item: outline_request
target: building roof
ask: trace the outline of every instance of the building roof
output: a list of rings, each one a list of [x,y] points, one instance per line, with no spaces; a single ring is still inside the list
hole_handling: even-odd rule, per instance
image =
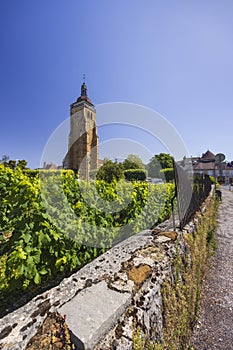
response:
[[[225,162],[221,164],[223,170],[233,170],[233,164],[231,163],[227,163]]]
[[[92,105],[93,105],[90,99],[87,95],[87,87],[84,81],[81,87],[81,94],[78,98],[76,102],[83,102],[83,101],[87,102]]]
[[[214,165],[216,164],[212,161],[208,162],[199,162],[193,165],[193,169],[194,171],[199,170],[214,170]]]
[[[57,166],[56,165],[52,163],[48,163],[48,164],[45,162],[44,161],[43,168],[43,169],[50,170],[56,170],[57,168]]]
[[[211,151],[207,150],[204,154],[203,152],[201,159],[200,157],[200,161],[206,161],[204,162],[209,161],[213,161],[211,162],[215,161],[215,153],[214,155]]]

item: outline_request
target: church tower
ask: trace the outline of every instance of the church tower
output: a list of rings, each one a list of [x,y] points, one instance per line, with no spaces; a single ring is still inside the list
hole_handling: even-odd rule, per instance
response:
[[[90,100],[87,95],[87,87],[84,81],[81,87],[81,94],[77,101],[70,105],[70,127],[68,157],[68,168],[75,171],[79,171],[79,176],[80,178],[88,181],[90,177],[90,172],[97,169],[98,163],[98,140],[96,122],[96,112],[95,107]]]

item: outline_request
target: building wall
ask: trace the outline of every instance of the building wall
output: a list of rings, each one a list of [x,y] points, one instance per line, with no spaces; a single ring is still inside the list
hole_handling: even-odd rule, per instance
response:
[[[70,131],[69,140],[68,163],[68,168],[77,171],[79,171],[79,175],[81,179],[89,180],[90,171],[97,169],[98,159],[98,140],[96,122],[96,112],[94,107],[85,102],[75,104],[71,105],[70,116]]]

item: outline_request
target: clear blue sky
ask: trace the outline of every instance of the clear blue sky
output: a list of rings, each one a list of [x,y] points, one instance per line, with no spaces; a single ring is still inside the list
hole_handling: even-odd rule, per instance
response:
[[[89,96],[95,105],[108,102],[121,101],[144,105],[157,111],[168,119],[180,133],[191,155],[199,155],[208,149],[215,153],[222,152],[226,154],[228,160],[233,160],[232,134],[233,128],[233,0],[192,0],[188,1],[158,0],[87,0],[83,1],[71,0],[42,0],[38,1],[26,0],[1,0],[0,5],[0,110],[1,122],[0,155],[7,154],[13,159],[26,159],[31,167],[38,167],[44,146],[54,129],[69,116],[69,105],[78,98],[82,81],[82,74],[86,73]]]

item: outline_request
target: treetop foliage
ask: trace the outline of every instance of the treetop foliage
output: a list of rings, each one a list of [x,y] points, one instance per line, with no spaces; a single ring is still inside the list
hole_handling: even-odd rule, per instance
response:
[[[105,160],[103,165],[100,168],[97,173],[96,178],[98,180],[103,180],[109,183],[113,182],[114,181],[119,181],[122,177],[123,179],[123,169],[122,164],[117,162],[113,162],[112,160]]]
[[[126,159],[122,163],[124,170],[133,169],[140,169],[145,170],[145,166],[139,156],[133,154],[129,154]]]
[[[15,168],[19,168],[23,170],[29,169],[27,167],[27,161],[25,160],[18,160],[18,161],[10,159],[9,156],[5,155],[3,155],[1,161],[0,159],[0,164],[2,164],[6,167],[8,167],[13,170],[17,169]]]
[[[150,161],[147,165],[148,175],[151,177],[161,177],[160,170],[163,169],[173,168],[173,157],[169,154],[164,153],[160,153],[152,157]]]

